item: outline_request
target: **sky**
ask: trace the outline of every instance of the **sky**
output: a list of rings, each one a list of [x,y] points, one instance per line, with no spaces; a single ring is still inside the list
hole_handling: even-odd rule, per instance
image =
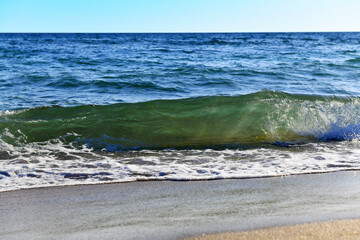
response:
[[[291,32],[324,31],[360,31],[360,0],[0,0],[0,32]]]

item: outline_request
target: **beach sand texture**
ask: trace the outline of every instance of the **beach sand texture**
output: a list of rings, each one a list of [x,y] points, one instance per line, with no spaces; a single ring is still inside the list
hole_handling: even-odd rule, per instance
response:
[[[360,193],[359,189],[360,175],[355,171],[322,174],[303,175],[269,178],[247,179],[233,179],[213,181],[150,181],[115,184],[56,187],[42,188],[4,192],[0,193],[0,239],[155,239],[180,239],[214,233],[241,231],[304,223],[356,218],[360,218]]]
[[[301,224],[290,226],[275,227],[257,230],[249,231],[215,234],[205,235],[187,239],[188,240],[245,240],[266,239],[289,240],[295,239],[312,240],[341,240],[339,239],[350,240],[360,239],[360,219],[351,219],[349,220],[343,220],[317,223]]]

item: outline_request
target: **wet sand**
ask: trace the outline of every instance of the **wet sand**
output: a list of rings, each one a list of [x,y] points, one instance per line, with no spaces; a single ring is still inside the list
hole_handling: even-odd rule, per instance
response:
[[[168,181],[156,181],[115,184],[57,187],[23,190],[0,193],[0,239],[180,239],[205,234],[240,231],[303,223],[360,217],[360,172],[351,171],[333,173],[270,178],[180,182]]]

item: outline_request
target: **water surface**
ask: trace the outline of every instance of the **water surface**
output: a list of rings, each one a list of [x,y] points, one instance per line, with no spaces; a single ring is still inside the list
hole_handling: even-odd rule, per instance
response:
[[[161,179],[181,180],[259,177],[358,169],[360,165],[359,137],[360,95],[360,33],[246,33],[180,34],[0,34],[0,185],[2,190],[42,186]]]

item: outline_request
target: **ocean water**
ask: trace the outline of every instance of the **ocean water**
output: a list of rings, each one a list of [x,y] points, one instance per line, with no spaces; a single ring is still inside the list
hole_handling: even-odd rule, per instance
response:
[[[0,34],[0,191],[47,186],[147,180],[186,180],[263,177],[360,169],[360,33],[195,33],[173,34]]]

